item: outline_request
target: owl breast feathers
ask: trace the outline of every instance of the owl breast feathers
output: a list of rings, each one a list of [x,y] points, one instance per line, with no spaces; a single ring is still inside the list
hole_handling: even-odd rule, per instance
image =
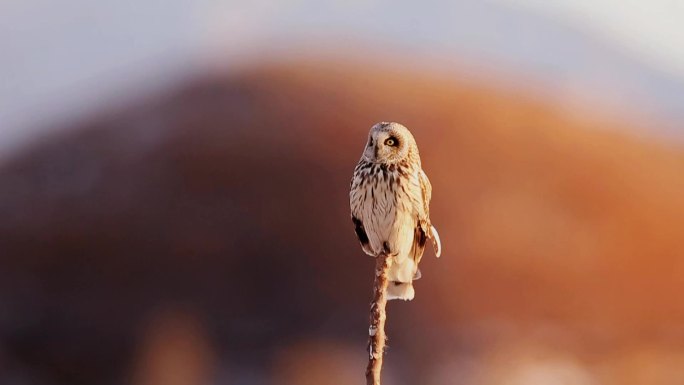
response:
[[[429,214],[429,204],[431,197],[431,186],[428,178],[421,168],[421,163],[416,143],[410,131],[405,127],[397,123],[378,123],[372,127],[361,159],[355,169],[351,184],[350,199],[352,221],[363,251],[372,256],[377,256],[382,253],[390,255],[392,259],[388,275],[388,299],[412,300],[415,294],[412,281],[421,277],[418,266],[424,251],[427,240],[431,239],[437,256],[441,255],[441,246],[436,229],[431,225]]]

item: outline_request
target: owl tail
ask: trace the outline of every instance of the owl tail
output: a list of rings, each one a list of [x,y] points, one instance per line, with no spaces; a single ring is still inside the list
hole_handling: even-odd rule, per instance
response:
[[[399,299],[409,301],[413,299],[415,295],[415,291],[411,282],[406,283],[404,282],[397,282],[393,281],[389,282],[387,292],[387,300],[394,300]]]
[[[408,301],[414,299],[415,293],[412,283],[412,281],[420,278],[421,274],[414,260],[407,258],[406,259],[394,262],[388,272],[388,278],[389,280],[387,292],[388,296],[388,300],[400,299]]]

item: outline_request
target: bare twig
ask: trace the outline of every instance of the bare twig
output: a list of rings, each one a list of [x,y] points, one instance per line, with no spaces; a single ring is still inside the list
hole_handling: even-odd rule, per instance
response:
[[[373,299],[371,303],[370,314],[369,341],[368,346],[369,356],[369,360],[366,372],[366,377],[367,385],[381,385],[381,371],[386,340],[385,329],[388,280],[387,275],[391,262],[391,258],[384,253],[376,256],[375,276],[374,280]]]

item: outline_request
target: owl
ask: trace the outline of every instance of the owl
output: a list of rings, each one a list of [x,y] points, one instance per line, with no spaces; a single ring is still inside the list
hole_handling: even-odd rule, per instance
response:
[[[418,148],[413,136],[407,128],[400,124],[392,122],[381,122],[371,128],[362,156],[354,171],[351,183],[350,196],[351,215],[356,234],[365,253],[375,257],[384,252],[391,257],[388,278],[388,299],[413,300],[415,293],[412,282],[420,278],[421,274],[418,266],[424,251],[427,240],[431,240],[437,257],[441,256],[441,243],[436,229],[431,225],[429,213],[429,204],[431,197],[431,185],[421,166]]]

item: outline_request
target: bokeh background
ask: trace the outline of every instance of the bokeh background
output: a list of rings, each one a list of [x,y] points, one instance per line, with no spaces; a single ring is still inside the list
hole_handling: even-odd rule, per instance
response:
[[[349,220],[347,187],[370,126],[379,121],[400,121],[413,130],[434,189],[431,214],[445,245],[442,259],[425,256],[414,302],[390,302],[385,383],[392,385],[684,385],[684,177],[684,5],[674,1],[559,0],[422,1],[180,1],[7,0],[0,3],[0,383],[10,385],[122,384],[145,385],[362,384],[373,261],[361,252]]]

